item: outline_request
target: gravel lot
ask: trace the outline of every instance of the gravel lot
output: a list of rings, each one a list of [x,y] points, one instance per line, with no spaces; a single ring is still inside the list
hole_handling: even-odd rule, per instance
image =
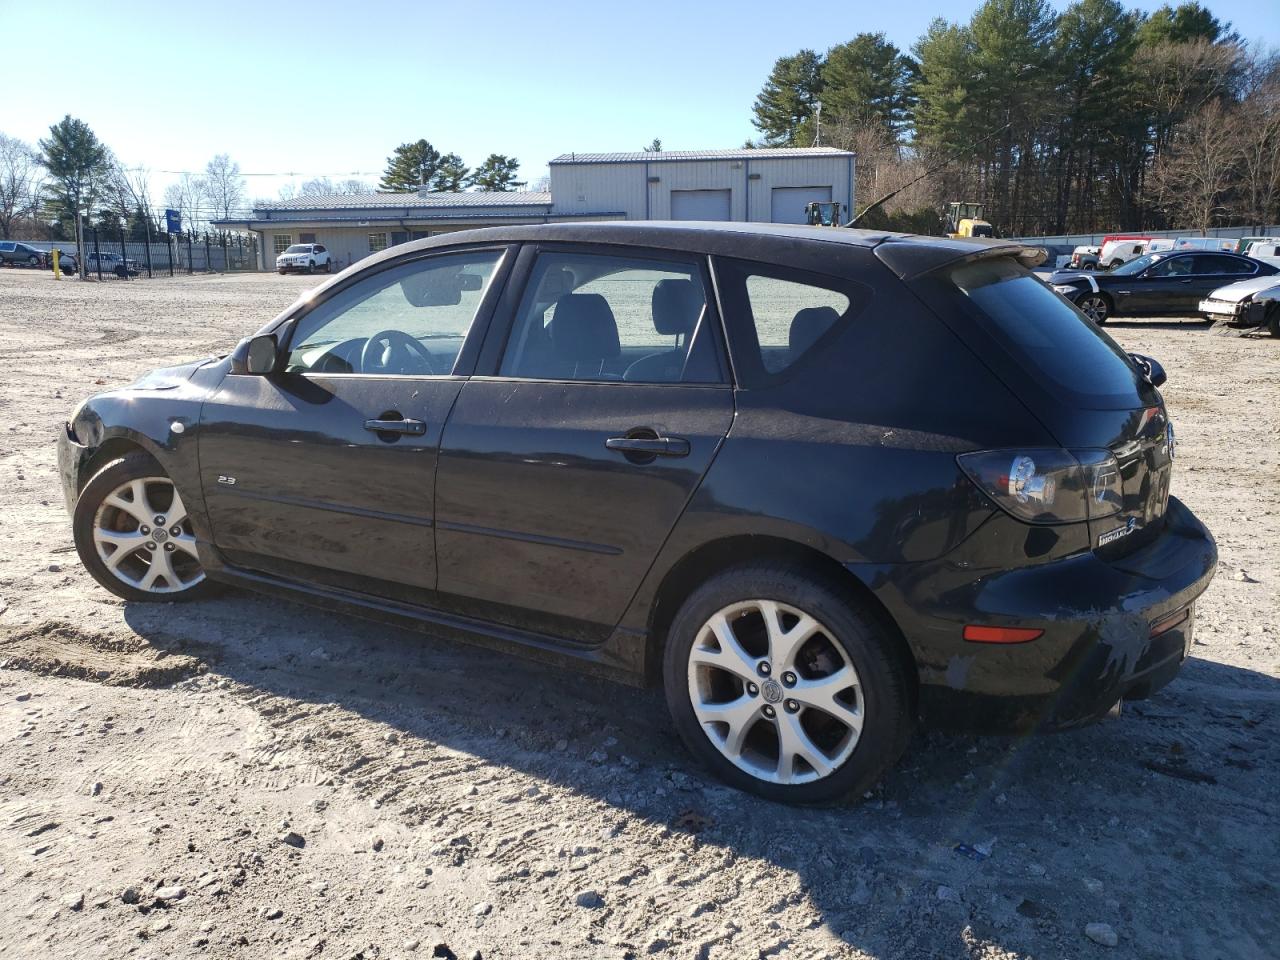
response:
[[[0,903],[0,957],[416,958],[1034,957],[1275,958],[1280,940],[1280,647],[1280,340],[1218,336],[1194,322],[1117,323],[1108,328],[1125,347],[1156,355],[1170,372],[1165,392],[1180,439],[1174,489],[1216,532],[1223,568],[1201,605],[1197,645],[1178,682],[1118,720],[1068,734],[1022,739],[922,735],[881,789],[856,806],[790,811],[723,789],[693,766],[677,742],[657,692],[634,691],[457,644],[237,593],[200,605],[126,605],[96,586],[78,564],[56,479],[53,435],[78,399],[156,366],[225,350],[321,278],[260,275],[104,283],[54,282],[47,273],[0,270],[0,668]],[[981,862],[956,853],[958,842],[990,850]]]

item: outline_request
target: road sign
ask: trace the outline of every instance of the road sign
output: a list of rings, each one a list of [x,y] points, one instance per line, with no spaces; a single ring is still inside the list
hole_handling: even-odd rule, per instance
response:
[[[182,229],[180,211],[172,209],[166,209],[165,213],[166,221],[166,229],[169,234],[180,234]]]

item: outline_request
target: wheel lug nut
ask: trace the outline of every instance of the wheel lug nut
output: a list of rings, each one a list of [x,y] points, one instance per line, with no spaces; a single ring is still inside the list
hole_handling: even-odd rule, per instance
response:
[[[774,718],[776,713],[776,712],[772,706],[765,706],[762,711],[765,716],[769,718]]]
[[[165,551],[169,552],[173,552],[175,548],[174,544],[171,542],[167,542],[164,546]]]
[[[156,543],[152,541],[148,541],[146,544],[146,548],[152,551],[156,550]]]
[[[788,686],[794,686],[797,681],[796,675],[792,672],[788,671],[782,675],[782,682]]]
[[[785,701],[785,707],[788,712],[796,713],[799,708],[799,703],[793,699],[789,699]]]
[[[180,536],[182,531],[180,526],[175,526],[170,530],[170,534],[175,537]]]
[[[139,527],[139,532],[145,536],[150,534],[151,530],[149,526],[144,524]]]
[[[753,683],[747,683],[747,691],[750,696],[755,696],[759,693],[759,689],[757,685]]]
[[[162,515],[157,515],[154,520],[155,524],[159,526],[163,527],[165,523],[165,517]]]
[[[758,673],[762,676],[769,676],[771,671],[770,666],[768,662],[761,662],[758,666]]]

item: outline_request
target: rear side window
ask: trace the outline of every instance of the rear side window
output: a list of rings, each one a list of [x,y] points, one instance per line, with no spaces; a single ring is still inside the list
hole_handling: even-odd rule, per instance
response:
[[[1247,274],[1253,272],[1253,267],[1241,259],[1219,254],[1201,254],[1194,257],[1195,263],[1194,273],[1202,275],[1229,274]]]
[[[1044,385],[1089,401],[1113,401],[1126,404],[1134,397],[1135,372],[1123,350],[1071,305],[1014,262],[1006,259],[965,264],[950,271],[949,279],[976,315],[978,320],[1032,376],[1049,382]]]
[[[750,387],[766,384],[788,375],[807,355],[820,349],[864,309],[872,294],[869,288],[854,281],[765,264],[719,259],[715,264],[726,306],[726,317],[732,338],[735,366],[740,384]]]

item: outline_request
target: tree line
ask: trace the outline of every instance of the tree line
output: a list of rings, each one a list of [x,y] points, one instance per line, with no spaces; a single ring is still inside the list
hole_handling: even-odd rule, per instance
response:
[[[856,196],[863,205],[930,172],[871,216],[870,225],[937,233],[940,212],[949,200],[985,202],[987,219],[1004,235],[1043,235],[1141,229],[1204,229],[1229,224],[1272,224],[1280,221],[1280,55],[1254,47],[1198,2],[1163,7],[1150,14],[1128,9],[1118,0],[1076,0],[1059,13],[1045,0],[985,0],[965,24],[935,19],[909,51],[902,51],[880,34],[863,33],[822,53],[807,49],[778,60],[753,105],[753,122],[762,137],[751,146],[838,146],[858,152]]]
[[[84,121],[68,116],[50,127],[49,136],[32,145],[0,132],[0,239],[82,240],[84,229],[96,229],[100,239],[141,241],[164,234],[164,224],[157,219],[151,198],[150,170],[124,165]],[[441,153],[425,139],[397,146],[376,189],[384,191],[414,191],[424,186],[433,191],[483,190],[505,192],[525,187],[518,179],[519,161],[514,157],[493,153],[473,170],[455,153]],[[206,228],[210,221],[249,218],[252,207],[273,201],[250,198],[239,164],[226,153],[214,156],[199,173],[185,172],[163,190],[162,207],[178,211],[185,231]],[[375,187],[357,178],[316,177],[280,189],[279,199],[372,192]]]

